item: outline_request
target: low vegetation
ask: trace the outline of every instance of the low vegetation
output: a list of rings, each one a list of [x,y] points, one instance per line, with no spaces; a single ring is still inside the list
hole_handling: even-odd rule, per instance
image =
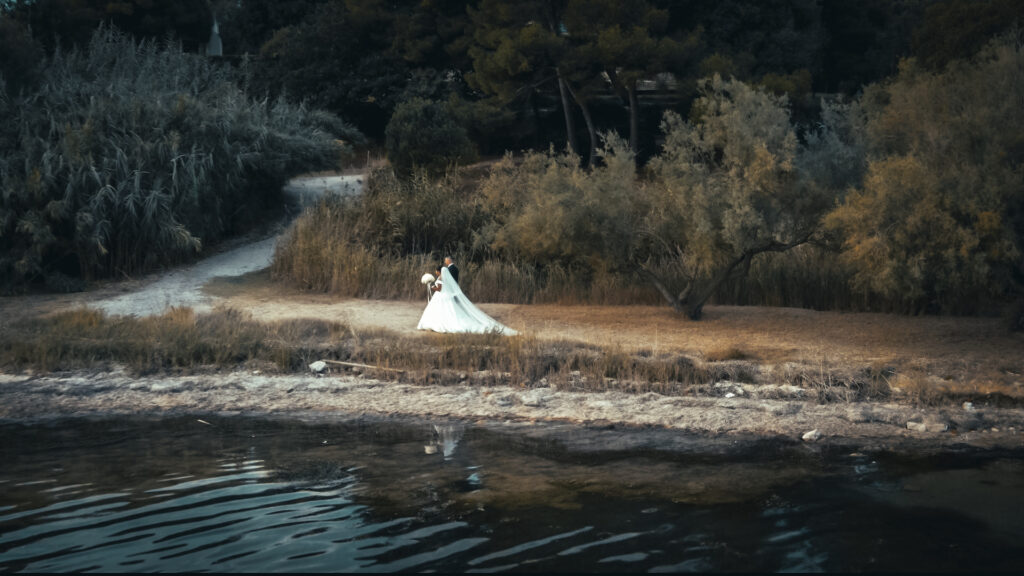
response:
[[[463,266],[467,294],[478,301],[618,304],[665,302],[696,320],[707,302],[910,313],[999,314],[1024,301],[1024,213],[1019,98],[1024,92],[1024,50],[1016,35],[998,39],[971,60],[955,61],[939,72],[925,71],[908,60],[896,77],[870,87],[856,102],[824,102],[815,125],[799,125],[791,118],[787,100],[738,81],[713,76],[702,81],[689,119],[666,112],[662,125],[664,140],[660,153],[640,169],[627,141],[609,132],[588,167],[571,151],[530,152],[493,162],[486,171],[465,169],[434,178],[421,170],[406,178],[381,169],[369,175],[364,196],[351,200],[327,199],[298,220],[275,257],[274,275],[307,288],[360,297],[413,299],[423,297],[416,279],[449,253]],[[1019,311],[1011,324],[1024,325]]]
[[[135,273],[186,259],[228,235],[245,231],[279,200],[283,183],[296,174],[337,166],[343,148],[335,138],[359,136],[334,116],[285,102],[251,99],[243,91],[244,73],[183,50],[179,45],[136,41],[111,28],[99,28],[87,48],[55,53],[40,69],[38,83],[28,89],[0,93],[0,237],[0,292],[37,284],[65,290],[81,287],[82,280]]]
[[[962,370],[959,374],[937,375],[926,366],[846,365],[835,363],[776,363],[744,351],[740,343],[691,355],[646,349],[628,350],[615,345],[599,346],[570,341],[546,341],[527,335],[518,336],[429,334],[406,336],[379,329],[362,330],[337,322],[308,319],[264,323],[234,309],[219,309],[203,315],[181,307],[154,318],[108,316],[98,310],[82,309],[24,320],[7,326],[0,337],[0,367],[7,369],[53,371],[108,368],[121,364],[137,374],[247,369],[272,373],[307,372],[309,363],[319,360],[331,361],[328,372],[366,372],[376,378],[419,384],[511,385],[524,387],[549,386],[572,391],[654,392],[667,395],[721,395],[737,391],[738,384],[764,398],[792,398],[824,403],[899,400],[931,405],[980,399],[1017,405],[1021,398],[1015,387],[980,371]]]

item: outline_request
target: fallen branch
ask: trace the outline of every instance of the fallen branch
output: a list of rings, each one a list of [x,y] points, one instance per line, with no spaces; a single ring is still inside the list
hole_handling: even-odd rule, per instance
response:
[[[324,363],[352,367],[372,369],[403,373],[407,370],[392,368],[388,368],[370,365],[365,364],[332,360],[323,360]]]

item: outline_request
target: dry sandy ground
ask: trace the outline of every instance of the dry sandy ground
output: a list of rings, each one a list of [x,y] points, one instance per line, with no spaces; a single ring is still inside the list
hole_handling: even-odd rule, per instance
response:
[[[645,349],[655,352],[679,352],[695,356],[720,355],[733,348],[754,360],[773,363],[791,362],[869,365],[896,365],[953,373],[966,369],[976,373],[988,372],[1024,386],[1024,333],[1010,333],[1001,318],[908,317],[883,314],[823,312],[791,308],[708,306],[703,321],[687,321],[666,306],[585,306],[480,304],[482,310],[518,331],[544,339],[566,339],[632,350]],[[426,303],[416,302],[346,299],[291,289],[272,282],[265,272],[227,281],[214,281],[204,289],[219,304],[249,311],[255,318],[269,321],[305,317],[343,321],[357,328],[377,327],[412,334]]]

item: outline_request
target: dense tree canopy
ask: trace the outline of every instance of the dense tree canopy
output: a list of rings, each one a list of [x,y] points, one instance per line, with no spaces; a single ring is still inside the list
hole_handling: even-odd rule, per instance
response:
[[[52,50],[59,44],[66,48],[86,45],[99,24],[110,24],[129,34],[142,38],[164,39],[169,36],[177,37],[190,52],[197,50],[208,41],[213,21],[213,13],[208,0],[179,0],[172,2],[158,2],[150,0],[17,0],[9,3],[8,12],[15,18],[29,25],[36,34],[36,38]]]
[[[515,149],[526,153],[499,162],[463,220],[480,225],[458,241],[482,254],[589,275],[637,271],[673,305],[695,317],[720,286],[783,250],[810,243],[849,290],[890,310],[977,312],[1024,293],[1024,191],[1021,182],[1021,5],[1016,0],[525,0],[184,0],[9,0],[0,3],[0,111],[16,121],[0,125],[5,193],[0,232],[6,268],[24,276],[40,273],[60,254],[82,270],[132,268],[79,238],[113,238],[101,230],[85,234],[89,218],[70,215],[60,191],[95,184],[135,202],[127,177],[136,173],[147,194],[165,185],[145,179],[167,168],[171,134],[205,143],[209,134],[175,129],[133,148],[124,138],[149,140],[139,118],[192,111],[195,118],[213,118],[219,105],[229,114],[216,121],[231,134],[205,154],[244,158],[224,190],[233,195],[239,178],[263,179],[246,164],[249,136],[277,134],[281,148],[259,148],[274,167],[274,182],[311,149],[282,126],[274,101],[305,101],[307,108],[290,111],[297,125],[326,127],[348,141],[360,139],[338,116],[356,125],[387,152],[396,171],[402,198],[436,189],[423,171]],[[98,65],[111,49],[88,44],[100,24],[114,27],[148,46],[175,40],[150,59],[164,63],[179,44],[203,90],[141,85]],[[115,234],[158,234],[177,248],[169,231],[191,218],[213,238],[231,226],[213,221],[216,209],[194,209],[182,200],[166,228],[133,229],[128,217]],[[197,66],[215,18],[223,40],[225,57]],[[239,136],[244,116],[258,119],[269,131]],[[89,79],[66,70],[71,57],[96,73]],[[110,96],[94,83],[98,77],[129,90]],[[116,150],[138,150],[133,169]],[[400,245],[407,251],[434,240],[424,237]],[[53,107],[55,97],[66,98],[68,109]],[[82,215],[80,195],[68,199]],[[219,73],[218,90],[205,91]]]

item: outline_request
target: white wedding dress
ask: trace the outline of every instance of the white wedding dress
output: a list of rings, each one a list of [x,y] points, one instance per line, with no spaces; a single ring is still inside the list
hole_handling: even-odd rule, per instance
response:
[[[497,333],[514,336],[517,332],[496,321],[478,308],[466,297],[448,269],[444,266],[441,270],[441,278],[436,282],[442,286],[440,291],[434,292],[420,319],[417,329],[446,333]]]

